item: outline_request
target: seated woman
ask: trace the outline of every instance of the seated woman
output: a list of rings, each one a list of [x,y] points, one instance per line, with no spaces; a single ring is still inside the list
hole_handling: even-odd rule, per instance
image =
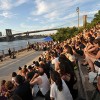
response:
[[[72,69],[71,69],[71,65],[66,62],[64,62],[63,63],[62,62],[59,64],[59,68],[60,69],[59,71],[62,80],[63,79],[67,85],[73,97],[73,98],[76,98],[77,97],[77,89],[76,90],[73,87],[76,82],[77,81],[76,76],[75,74],[74,71],[72,71]],[[75,91],[76,91],[76,92]]]
[[[6,87],[5,86],[6,81],[4,80],[2,80],[1,83],[0,95],[5,96],[5,95],[7,91]]]
[[[36,93],[35,95],[39,93],[40,94],[41,93],[42,96],[44,96],[45,100],[50,100],[50,98],[49,98],[49,89],[50,89],[50,84],[49,84],[49,80],[45,72],[45,65],[44,64],[40,64],[38,68],[38,75],[36,75],[36,74],[33,76],[32,80],[30,81],[30,85],[33,86],[33,90],[36,90],[34,88],[35,85],[38,85],[39,88],[39,91],[34,91],[35,93]],[[38,92],[38,93],[35,92]],[[40,93],[39,92],[40,92]],[[33,94],[34,95],[34,94]]]
[[[72,62],[73,62],[74,65],[76,61],[75,59],[75,56],[74,55],[71,47],[67,45],[64,46],[64,51],[67,58]]]
[[[13,81],[7,81],[6,84],[7,94],[6,92],[6,97],[9,99],[14,93],[15,88],[13,83],[11,82]]]
[[[60,74],[56,71],[52,71],[51,74],[51,83],[50,96],[51,100],[73,100],[72,95],[71,95],[69,90],[67,86],[64,81],[64,80],[61,79]]]

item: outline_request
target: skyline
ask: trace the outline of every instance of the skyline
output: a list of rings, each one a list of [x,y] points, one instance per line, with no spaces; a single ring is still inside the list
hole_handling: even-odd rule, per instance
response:
[[[99,9],[100,11],[100,0],[0,0],[0,31],[5,35],[4,33],[5,29],[10,29],[14,30],[13,33],[21,32],[28,31],[39,30],[52,28],[63,27],[68,27],[77,26],[77,15],[76,8],[79,7],[80,9],[80,25],[82,25],[82,17],[83,15],[87,15],[89,18],[88,17],[88,22],[89,22],[93,19],[95,12],[96,14]],[[47,31],[46,33],[48,33]]]

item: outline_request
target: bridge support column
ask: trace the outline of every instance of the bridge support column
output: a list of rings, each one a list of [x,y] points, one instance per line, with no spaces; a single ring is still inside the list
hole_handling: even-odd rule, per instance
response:
[[[6,40],[9,41],[13,41],[14,39],[14,35],[13,37],[11,29],[6,29]]]

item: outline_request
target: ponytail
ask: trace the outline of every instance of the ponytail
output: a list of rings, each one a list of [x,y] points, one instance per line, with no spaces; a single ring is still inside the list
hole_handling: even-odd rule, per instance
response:
[[[60,74],[56,71],[52,71],[51,73],[51,77],[52,79],[56,84],[59,91],[62,91],[63,87],[62,81],[60,77]]]

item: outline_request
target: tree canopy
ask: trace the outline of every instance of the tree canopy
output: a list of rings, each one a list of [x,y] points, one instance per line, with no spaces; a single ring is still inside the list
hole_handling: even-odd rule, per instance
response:
[[[62,28],[58,29],[56,34],[51,36],[53,37],[52,38],[57,41],[62,41],[68,39],[66,38],[70,38],[74,36],[83,31],[84,27],[80,27],[79,29],[76,27],[71,27],[73,28],[65,27],[67,28]],[[87,23],[86,25],[86,29],[90,29],[99,23],[100,23],[100,11],[99,9],[98,14],[97,12],[94,16],[94,19],[90,22],[92,23]]]

